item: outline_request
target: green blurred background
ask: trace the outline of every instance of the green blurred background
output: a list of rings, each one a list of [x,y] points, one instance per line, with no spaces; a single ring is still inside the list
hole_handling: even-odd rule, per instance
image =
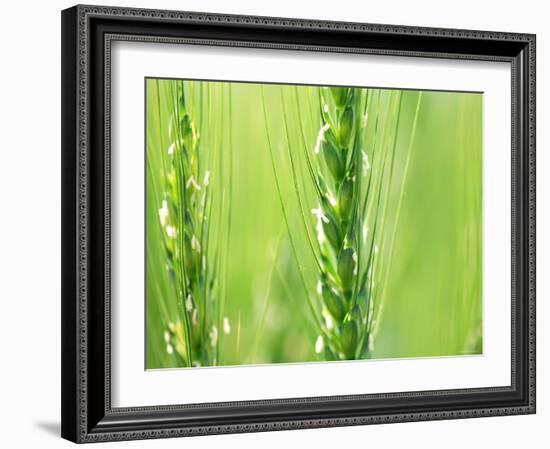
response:
[[[377,292],[371,358],[445,356],[482,353],[482,94],[469,93],[368,89],[372,99],[366,120],[365,150],[370,156],[376,147],[381,156],[392,143],[375,136],[391,118],[391,108],[400,98],[400,117],[396,137],[394,170],[383,196],[387,217],[375,240],[379,250],[377,266],[374,273]],[[296,155],[301,179],[307,179],[301,145],[314,147],[319,130],[319,87],[241,83],[182,81],[190,109],[200,135],[200,149],[205,161],[202,171],[209,169],[214,204],[210,218],[213,237],[224,244],[212,245],[208,257],[217,249],[224,251],[226,262],[220,275],[224,293],[218,302],[231,327],[229,333],[220,332],[220,365],[323,361],[322,355],[315,352],[316,336],[283,217],[268,146],[268,134],[275,157],[275,169],[309,292],[314,298],[318,272],[300,220],[288,156],[288,147]],[[168,165],[168,127],[173,100],[170,80],[147,79],[146,86],[146,368],[181,367],[181,359],[169,351],[164,337],[168,324],[178,321],[177,298],[166,269],[166,258],[158,212],[163,198],[163,181]],[[315,207],[311,187],[302,186],[308,211]],[[374,157],[370,166],[374,177],[381,168]],[[311,230],[315,225],[315,216],[307,216]],[[288,128],[288,137],[284,125],[285,116]],[[268,114],[264,119],[263,103]]]

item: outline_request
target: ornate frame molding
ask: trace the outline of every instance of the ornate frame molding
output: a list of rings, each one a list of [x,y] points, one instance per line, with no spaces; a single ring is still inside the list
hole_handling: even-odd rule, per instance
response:
[[[77,442],[106,441],[337,426],[535,413],[535,133],[535,35],[523,34],[247,16],[243,16],[92,6],[77,6],[63,12],[63,210],[63,365],[62,436]],[[504,61],[512,64],[512,235],[512,335],[512,383],[510,387],[335,397],[306,398],[228,403],[112,409],[110,402],[110,47],[115,40],[236,46],[315,51],[346,52],[440,58]],[[225,420],[206,422],[193,421],[193,410],[258,408],[266,412],[271,407],[304,404],[313,410],[322,403],[381,401],[394,398],[410,402],[420,398],[450,398],[467,395],[492,395],[508,395],[507,405],[466,407],[449,401],[449,407],[425,407],[425,411],[397,409],[390,413],[346,411],[319,417],[244,421],[225,416]],[[235,39],[239,32],[251,34],[256,30],[271,33],[292,32],[303,33],[302,43]],[[102,325],[91,319],[93,275],[103,277]],[[171,32],[162,36],[143,29],[138,33],[117,32],[126,23],[137,29],[144,22],[157,24],[161,32],[165,26]],[[175,26],[184,31],[187,24],[204,27],[204,37],[174,36]],[[345,44],[347,35],[361,36],[376,45],[353,47]],[[102,179],[92,169],[99,142],[104,148],[100,164],[103,168]],[[101,259],[96,256],[97,231],[103,231]],[[101,128],[96,130],[92,116],[104,118]],[[321,43],[307,41],[317,32],[321,33]],[[208,31],[219,27],[218,37],[208,37]],[[101,389],[104,397],[98,401],[97,396]],[[99,95],[103,109],[96,105]],[[442,51],[448,44],[452,51]],[[238,31],[232,34],[226,26]],[[104,214],[98,216],[99,205]]]

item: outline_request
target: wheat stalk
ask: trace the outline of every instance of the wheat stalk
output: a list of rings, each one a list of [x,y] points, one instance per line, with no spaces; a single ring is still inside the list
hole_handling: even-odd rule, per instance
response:
[[[308,241],[318,268],[317,293],[317,306],[309,306],[313,314],[319,314],[314,321],[319,333],[315,346],[316,352],[329,359],[355,359],[368,357],[372,348],[371,330],[375,309],[374,293],[376,288],[374,280],[380,270],[377,245],[379,221],[386,222],[383,192],[387,193],[391,187],[397,130],[400,113],[401,95],[391,96],[387,106],[383,130],[378,133],[378,117],[376,121],[375,138],[380,134],[380,145],[383,149],[382,155],[374,159],[375,142],[370,152],[365,149],[367,112],[369,104],[369,91],[365,89],[337,87],[319,89],[320,125],[312,155],[300,122],[307,179],[302,181],[311,183],[318,203],[311,211],[316,220],[315,227],[317,237],[314,243],[308,233],[309,221],[305,217],[305,188],[299,188],[296,156],[292,152],[287,130],[287,145],[296,196]],[[367,237],[367,225],[370,216],[374,231]],[[300,103],[295,89],[296,108],[300,117]],[[284,122],[287,127],[285,102],[282,98]],[[378,174],[373,175],[371,162],[376,162]],[[386,163],[391,152],[391,165]],[[387,149],[393,141],[393,149]]]
[[[172,100],[170,121],[168,126],[169,146],[167,150],[168,166],[164,174],[164,191],[162,205],[158,212],[164,236],[164,245],[167,257],[167,270],[176,294],[178,307],[178,321],[168,323],[165,333],[166,351],[178,358],[179,365],[189,366],[216,365],[219,348],[219,331],[220,325],[213,310],[216,306],[217,283],[214,270],[210,269],[208,250],[210,227],[208,218],[211,214],[212,198],[210,187],[210,170],[205,165],[207,158],[201,153],[200,137],[196,122],[192,115],[182,81],[168,81],[170,85],[170,96]],[[221,324],[222,330],[229,332],[229,323],[225,317]]]
[[[360,179],[364,170],[360,145],[360,107],[362,102],[361,93],[358,89],[335,87],[321,90],[321,116],[322,122],[314,151],[324,162],[317,164],[316,189],[319,193],[319,205],[311,211],[317,219],[316,227],[320,253],[320,270],[317,287],[317,291],[324,305],[323,311],[327,337],[326,350],[329,356],[335,356],[340,359],[356,359],[357,347],[364,324],[363,314],[359,302],[366,304],[365,290],[359,279],[359,254],[361,243],[361,231],[363,223],[359,205],[360,189]],[[316,351],[321,352],[324,341],[320,335],[316,345]],[[328,91],[333,101],[329,103],[327,96]]]

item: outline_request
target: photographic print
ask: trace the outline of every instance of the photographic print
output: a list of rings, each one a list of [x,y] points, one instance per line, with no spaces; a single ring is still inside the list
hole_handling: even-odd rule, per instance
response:
[[[146,78],[145,83],[146,177],[146,369],[478,355],[482,352],[482,92],[462,92]]]
[[[531,414],[536,410],[536,35],[522,33],[113,7],[76,5],[61,14],[61,163],[62,274],[61,283],[61,436],[79,443]]]

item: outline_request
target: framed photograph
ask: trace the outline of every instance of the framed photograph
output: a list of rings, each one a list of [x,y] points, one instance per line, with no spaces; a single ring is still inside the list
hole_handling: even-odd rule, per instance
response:
[[[535,413],[535,35],[90,6],[76,6],[62,11],[62,436],[76,443]]]

